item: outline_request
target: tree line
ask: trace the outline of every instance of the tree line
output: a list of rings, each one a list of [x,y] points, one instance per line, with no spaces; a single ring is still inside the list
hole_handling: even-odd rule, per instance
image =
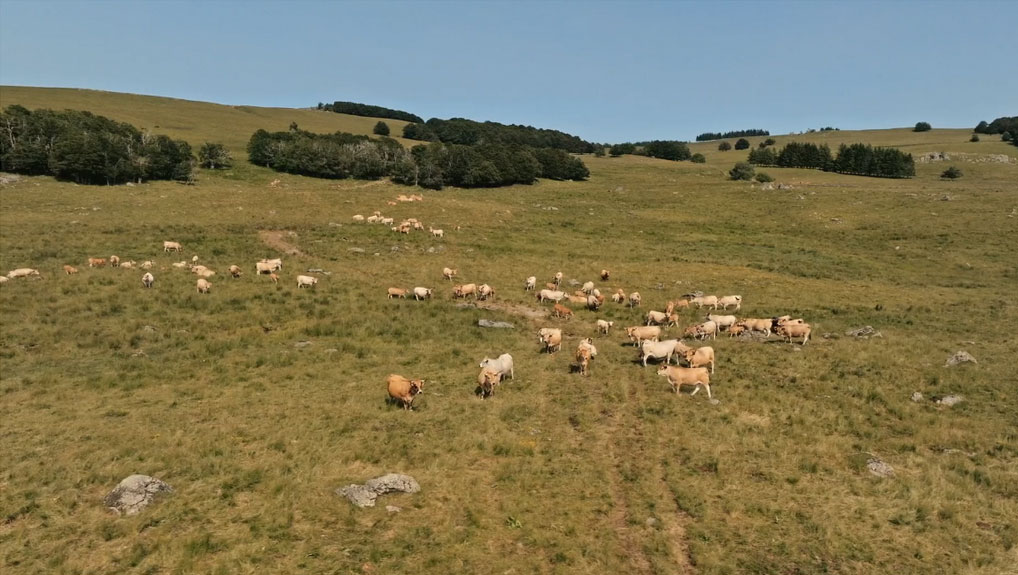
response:
[[[93,185],[109,185],[148,180],[191,180],[195,162],[190,145],[184,141],[140,131],[136,127],[85,111],[30,110],[13,104],[0,113],[0,170],[29,175],[51,175],[58,179]]]
[[[372,105],[350,102],[337,101],[331,104],[318,103],[318,109],[321,110],[359,116],[402,120],[410,122],[422,122],[423,120],[419,116],[403,111]]]
[[[693,156],[686,142],[670,140],[653,140],[655,141],[613,144],[609,149],[609,156],[616,157],[626,154],[640,155],[645,156],[676,161],[691,160]]]
[[[848,145],[843,144],[839,147],[837,155],[833,156],[829,147],[825,144],[820,145],[809,143],[790,142],[779,151],[769,148],[752,149],[749,153],[748,162],[755,165],[818,169],[831,172],[878,177],[903,178],[915,176],[915,166],[913,157],[895,148],[882,148],[859,143]]]
[[[1018,116],[1013,117],[1001,117],[994,120],[990,123],[982,121],[975,127],[974,132],[982,134],[1002,134],[1007,132],[1014,136],[1018,136]]]
[[[709,132],[698,135],[695,140],[698,142],[731,138],[762,136],[769,136],[770,134],[768,130],[752,129],[747,130],[731,131],[723,133],[713,133]]]
[[[402,134],[404,138],[424,141],[463,145],[494,144],[527,146],[533,148],[548,148],[564,150],[573,153],[594,153],[595,145],[580,138],[557,130],[535,128],[531,126],[515,125],[507,125],[495,122],[479,122],[462,118],[454,118],[447,120],[433,118],[425,122],[412,123],[405,126]]]
[[[285,172],[315,177],[341,179],[345,178],[366,179],[390,178],[397,183],[439,189],[445,186],[472,188],[534,183],[539,178],[562,180],[583,180],[589,176],[589,171],[581,160],[560,149],[550,148],[535,148],[514,144],[490,143],[472,146],[435,142],[419,145],[407,150],[392,138],[372,138],[340,132],[332,134],[315,134],[292,126],[290,131],[270,133],[262,129],[253,134],[248,145],[249,159],[252,163]]]

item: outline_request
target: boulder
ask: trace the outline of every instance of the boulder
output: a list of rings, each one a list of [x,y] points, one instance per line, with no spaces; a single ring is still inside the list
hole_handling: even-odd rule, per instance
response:
[[[493,321],[485,319],[479,319],[478,322],[478,326],[484,328],[509,329],[514,329],[514,325],[508,322],[498,321]]]
[[[134,515],[150,504],[160,493],[173,492],[172,487],[160,480],[146,475],[135,474],[123,479],[104,499],[104,505],[122,515]]]
[[[978,363],[976,359],[966,351],[958,351],[952,356],[948,358],[945,367],[955,366],[956,365],[969,362],[974,363]]]
[[[882,334],[871,326],[868,325],[863,327],[847,331],[845,335],[865,339],[872,337],[882,337]]]
[[[345,497],[358,507],[373,507],[379,495],[395,492],[415,493],[420,491],[420,486],[416,480],[409,475],[390,473],[367,481],[363,484],[352,484],[336,490],[337,494]]]
[[[870,457],[867,463],[867,470],[874,475],[885,478],[894,476],[894,469],[888,464],[876,457]]]
[[[935,403],[946,406],[950,407],[959,403],[963,401],[963,397],[956,395],[948,395],[943,397],[935,399]]]

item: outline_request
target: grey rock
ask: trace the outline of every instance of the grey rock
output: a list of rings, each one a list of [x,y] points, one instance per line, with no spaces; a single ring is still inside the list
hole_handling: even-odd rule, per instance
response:
[[[876,457],[871,457],[867,463],[867,470],[874,475],[885,478],[894,476],[894,469],[888,464]]]
[[[336,490],[337,494],[345,497],[358,507],[373,507],[379,495],[395,492],[416,493],[420,491],[420,485],[413,477],[403,474],[390,473],[367,481],[364,485],[352,484]]]
[[[976,359],[966,351],[958,351],[952,356],[948,358],[945,367],[955,366],[956,365],[969,362],[974,363],[978,363]]]
[[[846,331],[845,335],[865,339],[872,337],[882,337],[882,334],[871,326],[868,325],[863,327]]]
[[[127,477],[118,484],[103,500],[105,505],[119,514],[126,515],[134,515],[153,502],[157,495],[173,491],[172,487],[160,480],[146,475],[135,474]]]
[[[296,348],[304,348],[309,346],[313,344],[311,341],[299,341],[294,344],[295,349]]]
[[[964,401],[963,397],[956,395],[948,395],[941,398],[935,400],[935,404],[944,405],[949,407],[957,404]]]
[[[580,285],[582,283],[575,279],[571,279],[568,281],[569,285],[574,287]]]
[[[659,520],[657,518],[653,517],[648,517],[645,521],[645,525],[649,527],[655,527],[659,524]]]
[[[510,323],[506,322],[498,321],[493,321],[485,319],[479,319],[478,322],[478,326],[484,328],[509,329],[514,329],[514,325]]]
[[[150,325],[146,325],[142,327],[142,331],[148,333],[153,333],[157,331],[156,328]]]
[[[392,253],[396,253],[400,251],[400,250],[399,246],[395,246],[395,245],[390,248],[390,252]]]
[[[432,254],[430,253],[435,253],[435,248],[432,246],[427,249],[427,253]]]
[[[923,401],[924,397],[922,393],[918,392],[914,392],[911,396],[911,401],[918,403]]]
[[[391,505],[387,505],[386,507],[386,511],[390,513],[398,513],[402,511],[401,507]]]
[[[354,253],[365,253],[365,249],[356,247],[352,247],[347,249],[349,250],[347,251]]]

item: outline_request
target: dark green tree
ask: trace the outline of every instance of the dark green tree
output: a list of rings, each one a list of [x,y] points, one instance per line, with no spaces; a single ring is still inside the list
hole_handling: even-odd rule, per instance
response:
[[[738,162],[729,173],[730,179],[738,181],[750,181],[754,177],[755,169],[751,164],[744,162]]]
[[[961,170],[953,166],[952,166],[941,173],[940,177],[944,179],[955,179],[959,178],[963,175]]]
[[[746,149],[750,147],[750,143],[746,138],[741,138],[736,141],[734,148],[736,150],[741,150]]]
[[[732,147],[730,143],[726,141],[723,141],[719,143],[718,148],[719,151],[728,151],[732,149]]]
[[[707,158],[701,153],[695,153],[690,157],[690,161],[694,163],[705,163]]]
[[[913,132],[923,132],[928,131],[932,129],[931,125],[927,122],[916,122]]]
[[[223,169],[232,167],[232,156],[224,144],[205,142],[199,150],[198,156],[199,166],[206,169]]]
[[[377,135],[386,136],[390,135],[390,129],[388,125],[383,121],[378,121],[375,125],[373,129],[373,133]]]

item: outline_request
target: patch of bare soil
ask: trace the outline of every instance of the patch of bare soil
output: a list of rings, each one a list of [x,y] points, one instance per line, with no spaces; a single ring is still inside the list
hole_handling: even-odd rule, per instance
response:
[[[544,309],[535,309],[523,305],[517,304],[487,301],[476,301],[474,302],[466,302],[466,305],[471,305],[479,309],[502,312],[531,319],[543,319],[549,316],[548,310]]]
[[[259,230],[258,234],[261,241],[270,247],[286,254],[299,256],[304,255],[295,244],[290,242],[290,238],[296,238],[296,233],[283,230]]]

